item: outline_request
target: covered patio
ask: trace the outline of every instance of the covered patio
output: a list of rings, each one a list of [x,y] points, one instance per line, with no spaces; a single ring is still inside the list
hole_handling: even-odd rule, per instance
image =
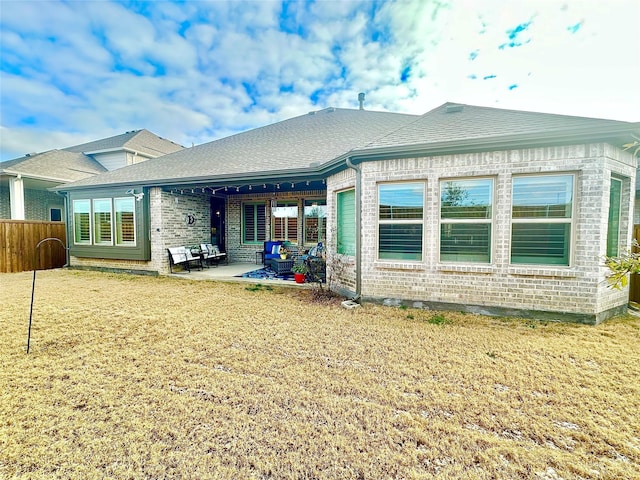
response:
[[[276,278],[266,278],[262,279],[256,278],[246,278],[241,275],[263,268],[261,264],[242,262],[237,262],[218,266],[206,267],[201,270],[195,269],[191,269],[191,271],[179,271],[169,274],[170,277],[186,279],[187,280],[203,280],[229,282],[250,283],[254,284],[259,283],[267,285],[274,285],[301,288],[308,288],[313,285],[309,283],[300,284],[296,283],[293,279],[287,280]]]

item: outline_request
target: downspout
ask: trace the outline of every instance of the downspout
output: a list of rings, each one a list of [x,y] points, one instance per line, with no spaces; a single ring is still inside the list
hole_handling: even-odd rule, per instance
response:
[[[354,300],[358,302],[361,300],[361,209],[361,191],[362,175],[361,168],[352,163],[351,159],[347,156],[346,161],[347,167],[354,169],[356,173],[355,196],[355,222],[356,220],[355,251],[356,277],[356,290]]]
[[[65,226],[66,236],[66,245],[64,246],[65,250],[65,265],[62,267],[70,267],[70,254],[69,250],[70,234],[71,230],[70,229],[69,215],[68,206],[68,200],[67,193],[63,192],[55,191],[56,194],[62,196],[64,203]]]

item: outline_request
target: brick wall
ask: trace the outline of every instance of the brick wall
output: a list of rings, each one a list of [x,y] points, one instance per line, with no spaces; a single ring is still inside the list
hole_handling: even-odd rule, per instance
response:
[[[303,199],[325,198],[326,192],[322,191],[296,191],[294,192],[278,192],[277,197],[272,193],[229,196],[226,205],[226,223],[227,227],[226,236],[226,246],[228,255],[237,262],[254,262],[256,258],[256,252],[263,250],[263,244],[246,244],[242,242],[242,204],[246,202],[265,202],[266,207],[266,226],[265,237],[270,240],[270,231],[271,221],[270,208],[271,200],[277,198],[278,201],[297,201],[298,207],[298,214],[297,237],[301,245],[303,237]]]
[[[9,192],[9,187],[4,187],[0,185],[0,219],[11,219],[10,197]]]
[[[525,311],[563,312],[591,316],[595,322],[606,316],[606,311],[618,309],[628,301],[627,291],[613,290],[607,287],[601,259],[606,250],[609,192],[609,180],[612,173],[625,178],[621,249],[629,245],[636,163],[631,155],[607,144],[593,144],[452,155],[367,162],[360,165],[363,173],[362,192],[362,294],[365,298],[378,299],[392,298],[411,301],[445,304],[458,308],[469,306]],[[572,245],[573,258],[569,267],[510,265],[510,229],[512,176],[519,174],[568,172],[576,174],[576,204]],[[492,262],[488,264],[439,262],[439,180],[464,177],[489,176],[494,178],[495,192]],[[381,182],[416,180],[425,181],[424,244],[423,260],[419,262],[377,260],[377,184]],[[335,224],[335,192],[355,184],[354,171],[346,171],[333,176],[327,180],[330,225]],[[344,287],[352,284],[349,276],[342,281]]]

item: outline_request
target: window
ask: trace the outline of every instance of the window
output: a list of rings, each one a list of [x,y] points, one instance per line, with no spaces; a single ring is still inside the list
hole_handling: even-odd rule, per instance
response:
[[[115,213],[116,245],[126,246],[127,245],[135,245],[136,241],[135,236],[135,206],[133,197],[127,197],[123,198],[118,198],[114,199]]]
[[[610,198],[608,219],[607,240],[607,244],[606,255],[615,257],[619,255],[620,222],[622,187],[622,180],[615,178],[611,178],[610,187]]]
[[[90,204],[90,200],[74,200],[73,204],[74,234],[74,243],[79,244],[91,244]]]
[[[574,175],[553,175],[514,177],[513,182],[512,208],[511,263],[518,264],[569,265],[572,224],[574,188]]]
[[[322,242],[326,242],[326,218],[327,208],[325,199],[319,200],[304,200],[304,243],[307,244]]]
[[[55,221],[57,222],[62,221],[62,209],[57,207],[52,207],[49,209],[49,213],[50,221]]]
[[[260,243],[266,241],[266,211],[264,203],[245,203],[243,206],[243,243]]]
[[[111,199],[93,199],[94,231],[94,244],[112,244],[112,234],[111,203]]]
[[[440,182],[440,261],[491,262],[491,255],[492,207],[493,191],[493,179],[466,179],[464,180],[449,180]]]
[[[297,243],[298,237],[297,233],[298,219],[298,206],[297,202],[279,202],[271,209],[272,217],[272,240],[285,240],[293,243]]]
[[[337,253],[351,256],[355,256],[355,241],[356,235],[355,220],[355,191],[353,189],[337,193]]]
[[[378,229],[378,257],[381,259],[422,260],[423,226],[424,183],[400,183],[398,184],[382,184],[378,186],[378,206],[379,210]]]

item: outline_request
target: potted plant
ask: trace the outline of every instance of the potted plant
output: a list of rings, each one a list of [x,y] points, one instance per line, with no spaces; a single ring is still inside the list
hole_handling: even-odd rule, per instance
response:
[[[287,259],[288,253],[289,253],[286,247],[282,246],[281,246],[279,250],[280,258],[283,259]]]
[[[308,273],[308,268],[306,264],[304,263],[296,263],[292,268],[294,275],[295,282],[301,284],[305,282],[305,278],[307,273]]]

